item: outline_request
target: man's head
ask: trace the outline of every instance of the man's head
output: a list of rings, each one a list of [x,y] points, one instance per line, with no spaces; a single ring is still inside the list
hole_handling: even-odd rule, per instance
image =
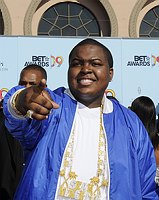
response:
[[[74,52],[77,48],[77,47],[90,44],[90,45],[94,45],[98,46],[102,48],[104,52],[110,68],[114,67],[113,66],[113,58],[111,53],[109,49],[101,43],[96,40],[89,38],[84,40],[83,40],[76,45],[71,51],[69,55],[69,66],[70,64],[71,58]]]
[[[113,59],[111,54],[109,50],[103,45],[97,41],[92,39],[85,39],[79,43],[74,47],[70,53],[69,58],[68,82],[68,84],[71,92],[78,101],[84,104],[89,107],[95,107],[100,106],[103,95],[109,83],[112,79],[113,75]]]
[[[38,65],[34,64],[30,64],[32,65],[29,65],[24,68],[23,69],[20,74],[19,84],[18,82],[18,84],[26,87],[30,87],[30,86],[39,84],[39,83],[42,79],[46,79],[47,81],[47,75],[46,70],[42,67]]]

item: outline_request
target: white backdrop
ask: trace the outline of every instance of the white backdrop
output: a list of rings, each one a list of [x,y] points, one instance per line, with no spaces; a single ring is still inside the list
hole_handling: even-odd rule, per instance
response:
[[[149,96],[154,102],[157,107],[159,100],[158,84],[159,80],[159,41],[154,39],[142,39],[104,38],[95,38],[109,48],[112,53],[114,60],[114,77],[112,82],[110,83],[107,91],[111,94],[115,94],[115,96],[121,103],[127,107],[131,104],[132,100],[137,97],[143,95]],[[17,85],[20,72],[22,68],[31,63],[36,63],[42,65],[46,69],[48,76],[48,80],[47,84],[50,89],[54,89],[60,86],[64,86],[67,87],[67,80],[68,58],[69,53],[73,47],[76,44],[84,38],[71,38],[25,37],[9,37],[1,36],[0,41],[0,100],[12,86]]]

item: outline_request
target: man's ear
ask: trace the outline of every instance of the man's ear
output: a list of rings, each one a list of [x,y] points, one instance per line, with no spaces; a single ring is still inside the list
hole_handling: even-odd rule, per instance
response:
[[[110,79],[109,82],[111,82],[113,78],[114,70],[115,69],[111,68],[109,70]]]

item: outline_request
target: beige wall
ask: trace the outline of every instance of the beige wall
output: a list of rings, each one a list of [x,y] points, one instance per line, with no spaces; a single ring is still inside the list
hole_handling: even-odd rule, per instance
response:
[[[12,33],[10,34],[15,35],[24,35],[23,27],[25,14],[26,14],[28,7],[31,1],[32,0],[3,0],[6,5],[6,6],[8,9],[10,15],[12,27]]]
[[[147,0],[99,0],[101,1],[95,0],[77,0],[70,1],[71,2],[76,2],[90,6],[90,8],[96,12],[95,16],[100,20],[101,20],[103,16],[100,8],[99,4],[101,4],[108,14],[111,22],[112,33],[111,37],[138,37],[138,33],[140,24],[142,19],[147,11],[155,5],[159,5],[159,0],[154,1],[143,9],[142,10],[143,6]],[[5,24],[5,35],[37,35],[37,29],[40,18],[45,11],[51,6],[57,3],[66,1],[67,0],[59,1],[55,0],[51,0],[45,4],[36,11],[36,10],[41,0],[0,0],[0,6],[4,20]],[[103,27],[103,33],[105,28]],[[95,7],[95,9],[92,8]]]
[[[110,1],[116,15],[118,23],[118,37],[129,37],[129,23],[131,12],[132,12],[136,2],[138,1],[136,0],[112,0]]]

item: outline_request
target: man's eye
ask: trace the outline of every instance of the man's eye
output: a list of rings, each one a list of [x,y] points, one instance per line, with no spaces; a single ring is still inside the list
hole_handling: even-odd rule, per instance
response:
[[[26,84],[26,82],[22,81],[18,83],[20,84],[19,85],[25,86]]]
[[[97,62],[93,62],[92,65],[93,66],[101,66],[101,63]]]
[[[36,83],[32,82],[31,81],[30,85],[36,85]]]
[[[72,67],[77,66],[81,66],[81,62],[77,61],[73,61],[75,62],[72,62],[70,66]]]

